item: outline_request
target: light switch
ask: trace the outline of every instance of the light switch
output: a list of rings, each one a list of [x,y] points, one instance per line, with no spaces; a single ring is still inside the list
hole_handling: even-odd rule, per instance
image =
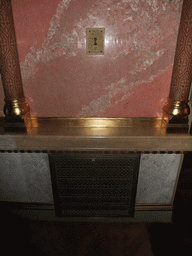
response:
[[[105,28],[87,28],[86,31],[86,50],[87,54],[91,55],[95,54],[96,55],[103,55],[104,53],[104,44],[105,32]]]

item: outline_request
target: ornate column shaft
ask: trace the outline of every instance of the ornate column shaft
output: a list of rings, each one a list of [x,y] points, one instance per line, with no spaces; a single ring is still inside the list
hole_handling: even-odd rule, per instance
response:
[[[191,83],[192,77],[192,0],[184,0],[183,5],[179,30],[176,48],[172,77],[170,91],[167,103],[163,106],[163,117],[162,126],[163,130],[168,133],[177,132],[183,133],[187,133],[189,129],[188,118],[190,111],[188,104],[188,101]]]
[[[19,61],[17,48],[15,31],[12,11],[11,0],[0,0],[0,68],[5,98],[4,115],[5,113],[5,130],[18,131],[18,130],[25,131],[29,131],[31,127],[31,123],[30,110],[29,105],[26,103],[23,90]]]

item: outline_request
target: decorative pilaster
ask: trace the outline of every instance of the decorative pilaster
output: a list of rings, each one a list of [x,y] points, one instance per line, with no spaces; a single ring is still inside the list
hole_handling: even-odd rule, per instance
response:
[[[25,100],[22,83],[19,61],[17,48],[15,31],[12,11],[11,0],[0,0],[0,67],[3,85],[5,97],[5,102],[4,111],[6,124],[5,126],[5,130],[18,131],[29,131],[31,127],[30,107]]]
[[[190,89],[192,77],[192,0],[184,0],[183,5],[179,30],[174,63],[170,91],[167,103],[163,106],[163,116],[162,127],[165,132],[170,133],[175,132],[184,133],[188,133],[189,127],[188,121],[189,123],[188,117],[190,110],[188,104],[188,100]]]

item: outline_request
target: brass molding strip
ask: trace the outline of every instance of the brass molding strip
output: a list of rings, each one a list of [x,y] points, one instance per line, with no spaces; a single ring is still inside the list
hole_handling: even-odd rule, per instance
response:
[[[162,118],[155,118],[151,117],[147,118],[92,118],[86,118],[78,117],[80,118],[60,117],[32,117],[33,128],[34,127],[39,127],[39,123],[45,123],[43,124],[49,123],[53,123],[67,127],[77,127],[98,128],[105,128],[126,127],[133,127],[137,126],[146,127],[156,127],[160,128],[161,124]]]
[[[140,150],[134,151],[100,151],[96,150],[92,151],[88,150],[87,151],[73,150],[69,151],[61,150],[29,150],[25,149],[17,150],[12,150],[9,149],[5,150],[0,150],[0,153],[70,153],[83,153],[88,154],[86,153],[91,153],[96,154],[94,153],[112,154],[139,154],[137,153],[148,154],[184,154],[190,152],[192,151],[154,151],[156,150],[150,151],[138,151]]]
[[[19,202],[9,202],[4,201],[0,202],[1,207],[5,210],[5,209],[10,210],[54,210],[55,208],[53,203],[37,203]],[[166,205],[160,204],[162,205],[154,204],[136,204],[135,207],[135,211],[171,211],[173,210],[173,206],[164,204]]]
[[[13,202],[5,201],[1,201],[0,204],[4,210],[35,210],[54,210],[54,204],[52,203],[37,203],[21,202]]]
[[[160,205],[156,204],[136,204],[135,207],[135,211],[172,211],[173,209],[173,205],[165,204],[158,204]]]

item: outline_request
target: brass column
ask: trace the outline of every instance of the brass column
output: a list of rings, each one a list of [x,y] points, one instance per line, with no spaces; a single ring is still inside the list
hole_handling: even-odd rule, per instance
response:
[[[3,85],[5,97],[4,113],[5,115],[5,130],[18,131],[29,131],[31,127],[30,107],[25,100],[22,83],[19,61],[16,40],[14,24],[12,11],[11,0],[0,0],[0,68]]]
[[[163,114],[162,127],[165,132],[170,133],[175,132],[184,133],[188,133],[189,127],[188,121],[189,122],[188,118],[190,111],[188,104],[188,101],[191,83],[192,77],[192,0],[184,0],[182,9],[181,18],[178,36],[175,55],[172,77],[170,91],[167,103],[163,106]]]

